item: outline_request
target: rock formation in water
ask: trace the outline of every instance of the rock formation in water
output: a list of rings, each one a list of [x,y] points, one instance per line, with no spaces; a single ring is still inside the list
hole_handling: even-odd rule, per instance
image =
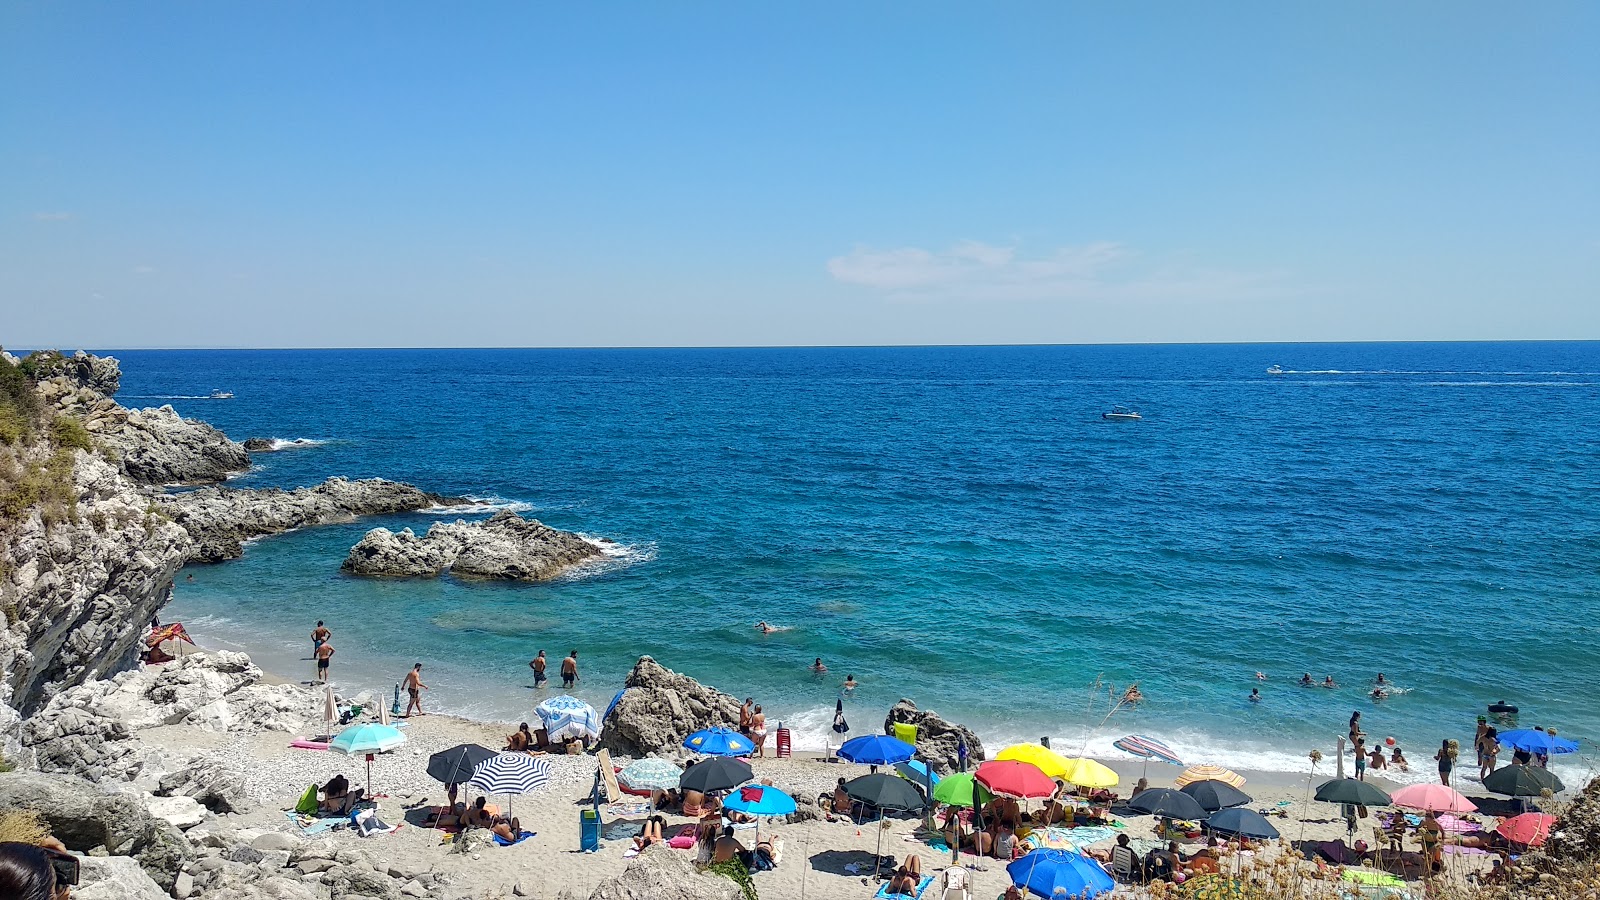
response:
[[[621,697],[603,723],[598,745],[616,754],[636,758],[654,754],[681,750],[684,740],[693,732],[714,726],[737,727],[740,703],[735,697],[701,684],[691,677],[667,669],[648,656],[642,656],[627,677]]]
[[[575,534],[555,529],[505,509],[483,522],[436,523],[420,538],[407,528],[397,533],[385,528],[372,529],[352,549],[340,569],[353,574],[369,576],[435,577],[447,571],[459,577],[529,581],[540,581],[555,577],[573,566],[602,555],[599,547]]]
[[[157,497],[154,501],[160,510],[188,532],[195,545],[194,560],[214,562],[240,557],[245,540],[310,526],[355,521],[358,517],[418,511],[437,505],[462,505],[473,501],[434,494],[403,483],[377,479],[354,481],[336,476],[314,487],[291,490],[212,487]]]
[[[964,726],[950,722],[931,710],[921,710],[910,699],[901,699],[887,714],[884,730],[888,734],[893,734],[893,725],[899,722],[917,726],[916,746],[918,757],[928,762],[937,774],[943,775],[957,770],[960,764],[958,748],[963,739],[967,746],[969,764],[974,766],[986,758],[984,747],[976,734]]]

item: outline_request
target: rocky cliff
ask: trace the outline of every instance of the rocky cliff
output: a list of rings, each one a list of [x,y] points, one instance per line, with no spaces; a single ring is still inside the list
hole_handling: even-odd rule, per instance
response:
[[[599,746],[617,755],[636,757],[679,751],[688,735],[696,731],[715,726],[737,727],[740,703],[735,697],[701,684],[691,677],[669,670],[647,655],[638,660],[626,681],[622,694],[602,724]]]
[[[461,577],[529,581],[547,580],[578,564],[602,555],[600,548],[576,534],[555,529],[505,509],[484,522],[435,523],[420,539],[409,528],[397,533],[383,527],[371,530],[354,546],[340,568],[348,573],[369,576],[435,577],[446,571]]]

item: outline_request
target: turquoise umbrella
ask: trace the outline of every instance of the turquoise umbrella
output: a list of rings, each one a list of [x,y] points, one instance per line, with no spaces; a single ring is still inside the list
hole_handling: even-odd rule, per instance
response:
[[[367,766],[367,795],[372,796],[371,766],[374,754],[395,749],[405,743],[407,737],[395,727],[372,723],[350,726],[339,733],[329,745],[329,750],[346,755],[365,754]]]
[[[757,817],[756,841],[759,846],[759,816],[783,816],[795,812],[797,805],[793,798],[778,788],[764,785],[752,785],[740,788],[729,794],[723,801],[724,808],[738,811]]]

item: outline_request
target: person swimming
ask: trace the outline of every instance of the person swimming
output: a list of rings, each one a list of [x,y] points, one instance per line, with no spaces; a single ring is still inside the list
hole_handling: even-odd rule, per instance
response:
[[[1309,672],[1303,674],[1299,682],[1300,686],[1313,686],[1314,682]]]
[[[1383,685],[1377,685],[1369,693],[1370,697],[1375,700],[1381,700],[1386,698],[1390,695]]]
[[[1145,697],[1139,689],[1137,681],[1127,688],[1122,697],[1122,702],[1129,705],[1141,703]]]
[[[1375,684],[1380,685],[1384,685],[1388,684],[1385,677],[1384,673],[1380,672],[1376,675]]]
[[[763,621],[757,623],[756,628],[760,630],[764,634],[770,634],[777,630],[776,628]]]
[[[1250,702],[1261,702],[1262,698],[1258,688],[1252,688],[1251,694],[1248,698]]]
[[[1257,671],[1254,676],[1256,680],[1260,681],[1264,681],[1268,680],[1268,676],[1262,671]]]
[[[842,686],[845,692],[851,692],[858,686],[858,682],[854,678],[853,674],[847,674],[847,677]]]
[[[825,666],[821,657],[817,657],[810,668],[811,671],[817,674],[822,674],[827,672],[827,667]]]
[[[1331,675],[1325,676],[1325,678],[1321,686],[1325,688],[1331,689],[1336,687],[1336,683]]]

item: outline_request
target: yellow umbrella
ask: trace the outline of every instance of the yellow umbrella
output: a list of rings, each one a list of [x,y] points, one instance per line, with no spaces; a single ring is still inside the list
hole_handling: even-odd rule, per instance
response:
[[[1034,765],[1048,777],[1057,778],[1071,766],[1072,761],[1039,744],[1025,743],[1009,747],[996,754],[995,759],[1017,761]]]
[[[1109,788],[1117,785],[1120,779],[1117,773],[1106,766],[1092,759],[1085,758],[1069,760],[1069,767],[1060,775],[1064,780],[1078,786],[1092,788]]]
[[[1194,782],[1208,780],[1214,780],[1223,782],[1235,788],[1241,788],[1246,782],[1245,778],[1226,768],[1207,764],[1193,765],[1184,770],[1174,781],[1174,785],[1179,788]]]

